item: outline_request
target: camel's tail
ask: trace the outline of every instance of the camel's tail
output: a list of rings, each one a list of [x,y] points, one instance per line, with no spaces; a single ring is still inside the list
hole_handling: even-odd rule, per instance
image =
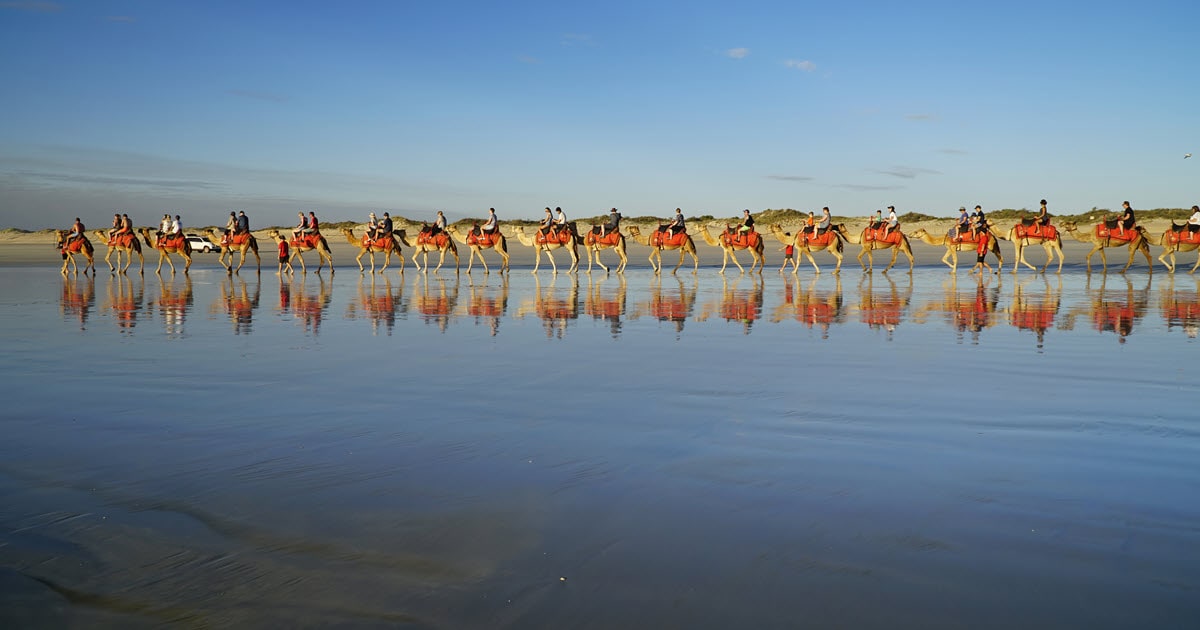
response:
[[[136,237],[131,241],[132,249],[137,253],[142,254],[142,248],[140,240]]]

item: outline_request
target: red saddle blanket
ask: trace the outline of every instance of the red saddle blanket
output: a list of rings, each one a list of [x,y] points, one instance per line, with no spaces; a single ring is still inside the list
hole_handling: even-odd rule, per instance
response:
[[[1166,242],[1173,245],[1180,244],[1200,244],[1200,231],[1195,232],[1191,232],[1186,229],[1176,232],[1169,229],[1166,233]]]
[[[801,232],[800,236],[803,238],[797,244],[806,244],[811,247],[824,247],[830,245],[837,237],[835,230],[831,228],[823,233],[814,236],[807,232]]]
[[[1017,224],[1014,229],[1017,238],[1039,238],[1047,240],[1052,240],[1058,237],[1058,232],[1056,227],[1052,225],[1036,226],[1026,226],[1021,224]]]
[[[981,240],[983,240],[985,232],[977,232],[973,237],[969,230],[965,230],[960,234],[949,239],[951,244],[966,244],[978,246]]]
[[[680,231],[672,235],[668,232],[664,230],[656,230],[651,234],[650,243],[650,247],[658,247],[671,248],[682,247],[688,238],[686,231]]]
[[[68,244],[64,247],[65,251],[74,252],[78,252],[82,251],[84,242],[85,242],[83,238],[78,238],[73,240]]]
[[[1136,228],[1131,228],[1124,230],[1124,235],[1121,234],[1120,228],[1108,228],[1104,223],[1095,225],[1095,233],[1098,238],[1108,238],[1115,241],[1122,242],[1129,242],[1134,240],[1139,234]]]
[[[377,249],[392,249],[395,245],[395,241],[389,236],[384,236],[371,240],[365,234],[362,239],[362,243],[363,247],[369,247]]]
[[[560,244],[565,245],[571,243],[574,237],[570,231],[565,229],[557,231],[552,230],[544,233],[539,230],[536,235],[535,243],[542,244]]]
[[[886,227],[872,228],[867,228],[864,232],[862,240],[865,242],[877,242],[895,244],[899,244],[902,238],[902,234],[898,225],[888,233],[886,237],[884,235]]]
[[[493,246],[499,241],[500,237],[498,230],[497,232],[487,233],[482,233],[477,234],[474,232],[469,233],[466,240],[467,244],[472,245],[476,245],[482,247],[489,247]]]
[[[111,247],[130,247],[136,239],[136,235],[131,233],[127,233],[125,234],[120,234],[108,240],[107,246]]]
[[[222,245],[229,246],[240,246],[245,244],[250,240],[251,234],[247,232],[232,235],[222,238]]]
[[[169,248],[182,249],[186,242],[186,238],[182,235],[166,235],[160,239],[157,245],[158,248]]]
[[[757,247],[760,242],[761,238],[760,234],[755,231],[741,232],[731,232],[727,231],[722,234],[721,242],[726,245],[736,248],[752,248]]]
[[[595,244],[614,246],[620,242],[621,234],[614,231],[606,234],[602,237],[597,233],[589,232],[586,237],[586,243],[589,245],[597,245]]]
[[[432,245],[442,250],[448,246],[449,236],[444,232],[433,235],[428,232],[422,232],[418,235],[417,244],[420,245]]]
[[[321,236],[320,233],[314,233],[310,234],[303,234],[298,237],[290,241],[290,245],[294,247],[299,247],[307,249],[316,249],[321,240]]]

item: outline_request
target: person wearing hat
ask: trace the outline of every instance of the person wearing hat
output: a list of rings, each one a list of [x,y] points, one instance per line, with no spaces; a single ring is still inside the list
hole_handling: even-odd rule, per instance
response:
[[[622,216],[615,207],[611,209],[608,222],[601,227],[601,239],[609,232],[618,230]]]
[[[888,206],[889,211],[883,237],[884,241],[888,238],[890,231],[898,226],[898,220],[894,206]]]
[[[373,212],[369,212],[369,219],[366,226],[366,233],[368,241],[375,240],[377,237],[379,230],[378,220],[376,214]]]
[[[158,241],[159,241],[169,232],[171,224],[171,218],[169,214],[164,214],[157,233]]]
[[[961,238],[970,229],[970,218],[966,208],[966,206],[960,207],[960,214],[955,229],[955,238]]]

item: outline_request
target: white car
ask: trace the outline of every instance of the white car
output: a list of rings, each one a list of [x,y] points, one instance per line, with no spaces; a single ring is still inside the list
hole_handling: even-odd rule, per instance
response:
[[[212,242],[208,238],[192,234],[187,234],[186,238],[191,247],[192,251],[197,252],[207,253],[220,250],[220,246]]]

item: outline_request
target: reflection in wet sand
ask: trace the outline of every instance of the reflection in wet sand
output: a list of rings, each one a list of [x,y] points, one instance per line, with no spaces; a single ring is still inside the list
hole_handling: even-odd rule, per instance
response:
[[[108,305],[122,333],[132,333],[137,324],[138,312],[143,309],[144,299],[144,276],[140,276],[135,280],[126,274],[116,274],[111,278],[107,288]]]
[[[622,317],[626,312],[627,281],[623,274],[619,274],[616,279],[617,285],[608,292],[603,291],[603,286],[610,278],[594,280],[589,276],[589,289],[584,306],[584,312],[596,319],[608,321],[611,334],[614,339],[621,337]]]
[[[1094,329],[1102,333],[1113,332],[1118,336],[1118,342],[1124,344],[1128,336],[1132,334],[1136,323],[1144,317],[1148,306],[1151,277],[1147,276],[1144,288],[1135,290],[1132,282],[1128,276],[1122,274],[1111,281],[1123,286],[1112,288],[1108,287],[1109,278],[1107,274],[1101,276],[1100,287],[1092,289],[1092,275],[1088,274],[1085,286],[1088,304],[1077,306],[1069,310],[1062,328],[1069,330],[1074,329],[1076,318],[1082,315],[1088,316]]]
[[[578,319],[580,312],[578,275],[571,274],[568,281],[571,285],[560,292],[556,290],[557,275],[553,276],[549,284],[543,287],[540,277],[534,276],[535,290],[532,299],[523,301],[518,308],[516,315],[520,319],[532,313],[542,320],[547,338],[563,338],[569,322]]]
[[[230,317],[234,335],[250,334],[252,330],[253,314],[259,305],[261,289],[261,275],[255,275],[253,295],[250,294],[246,280],[239,276],[226,276],[221,282],[221,293],[213,304],[213,311],[226,313]]]
[[[427,324],[431,323],[437,326],[440,332],[445,333],[450,323],[455,319],[460,279],[457,274],[451,281],[436,275],[431,279],[428,274],[422,274],[415,279],[416,294],[412,299],[412,306],[420,316],[421,321]]]
[[[740,322],[743,327],[743,334],[749,335],[755,321],[762,316],[764,301],[764,278],[760,274],[748,276],[737,276],[732,283],[722,276],[722,290],[718,301],[705,303],[695,321],[705,321],[714,314],[728,322]],[[739,289],[739,285],[743,280],[752,285],[748,288]]]
[[[660,274],[655,274],[650,280],[648,301],[638,305],[635,311],[634,319],[645,314],[661,322],[669,322],[674,328],[677,340],[684,329],[686,321],[693,315],[698,289],[698,281],[693,274],[690,287],[685,288],[683,280],[676,276],[667,281],[669,288],[664,290],[662,286],[664,280]]]
[[[327,281],[323,275],[318,273],[311,276],[303,274],[294,285],[295,291],[290,297],[291,310],[302,323],[304,330],[314,336],[318,336],[323,319],[332,299],[332,279]]]
[[[181,279],[173,274],[169,280],[160,275],[158,276],[159,288],[159,294],[158,305],[167,338],[178,338],[185,334],[184,328],[187,316],[193,305],[193,288],[190,274],[184,274]]]
[[[1168,278],[1166,286],[1160,288],[1159,310],[1166,323],[1168,331],[1179,327],[1188,338],[1196,338],[1200,332],[1200,278],[1190,277],[1177,279],[1173,273]]]
[[[1015,285],[1008,312],[1010,325],[1020,330],[1030,330],[1036,335],[1036,347],[1039,353],[1043,352],[1045,335],[1053,325],[1060,309],[1062,297],[1062,276],[1057,274],[1054,287],[1046,275],[1042,275],[1038,278],[1020,281]]]
[[[468,276],[469,288],[469,301],[467,307],[467,315],[474,318],[475,326],[485,324],[489,327],[491,336],[496,336],[499,331],[501,320],[506,318],[509,289],[509,275],[501,272],[499,286],[495,287],[486,283],[476,284],[472,277]]]
[[[78,320],[80,330],[86,330],[89,316],[94,303],[95,293],[95,277],[86,274],[81,278],[74,274],[65,276],[62,281],[62,291],[60,299],[60,313],[64,320]]]
[[[398,317],[407,313],[408,306],[403,297],[401,283],[394,292],[389,275],[371,273],[369,276],[360,275],[358,282],[358,301],[347,304],[346,315],[347,319],[365,318],[371,323],[372,336],[379,336],[381,327],[387,337],[392,335]]]
[[[822,339],[828,339],[831,326],[845,323],[847,312],[844,306],[841,276],[836,274],[833,278],[834,287],[817,289],[821,278],[817,276],[812,277],[806,284],[799,277],[784,283],[784,297],[782,302],[776,309],[772,321],[779,322],[793,318],[807,328],[820,327]]]
[[[943,297],[939,299],[931,299],[914,308],[912,322],[923,325],[931,314],[940,314],[956,333],[956,340],[961,343],[969,333],[972,343],[978,344],[981,330],[1000,324],[1001,319],[996,316],[1002,281],[1000,277],[993,278],[985,273],[964,281],[964,285],[974,289],[968,292],[959,292],[958,274],[951,274],[943,284]]]
[[[913,279],[911,274],[907,274],[907,286],[903,289],[898,288],[894,280],[888,275],[881,276],[888,282],[885,292],[875,292],[875,274],[869,273],[863,276],[858,285],[859,293],[858,309],[861,321],[874,330],[886,331],[887,340],[892,340],[895,330],[904,320],[913,292]]]

